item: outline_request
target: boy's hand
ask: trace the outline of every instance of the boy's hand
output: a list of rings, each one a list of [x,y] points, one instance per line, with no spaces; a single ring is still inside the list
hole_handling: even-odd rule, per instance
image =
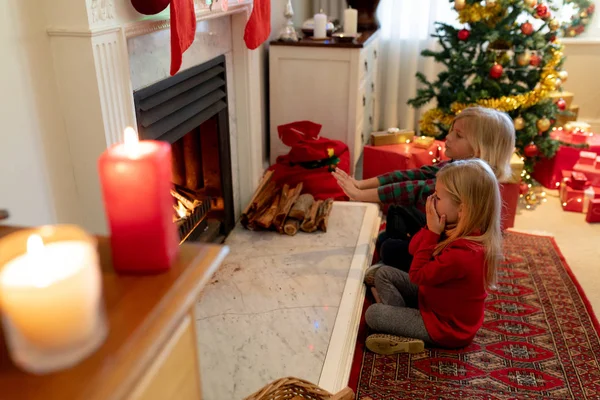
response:
[[[446,215],[439,216],[435,208],[435,200],[434,195],[430,195],[427,199],[426,206],[426,210],[427,226],[430,231],[435,233],[439,235],[443,232],[446,224]]]

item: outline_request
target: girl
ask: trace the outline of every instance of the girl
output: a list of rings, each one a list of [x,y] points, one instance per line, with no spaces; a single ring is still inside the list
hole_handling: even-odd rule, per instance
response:
[[[377,242],[381,263],[408,271],[412,258],[408,251],[409,239],[423,226],[424,218],[423,213],[427,197],[434,191],[436,174],[441,168],[453,161],[445,161],[434,165],[406,171],[396,171],[374,178],[358,181],[350,177],[341,170],[337,170],[334,174],[340,186],[352,200],[387,203],[395,203],[403,207],[390,207],[387,220],[386,231],[381,234]],[[513,122],[507,114],[496,110],[480,107],[469,107],[455,117],[445,141],[445,155],[453,160],[467,159],[476,157],[488,162],[500,183],[511,176],[510,161],[515,145],[515,131]],[[373,269],[366,276],[366,283],[372,285]]]
[[[462,347],[470,344],[483,322],[486,290],[494,285],[497,265],[502,253],[502,239],[500,227],[501,200],[498,183],[493,170],[484,161],[474,159],[454,162],[443,167],[438,173],[434,194],[427,199],[426,211],[427,227],[418,232],[410,244],[410,252],[414,257],[409,273],[386,266],[379,268],[375,275],[375,286],[381,302],[368,307],[365,317],[369,328],[381,333],[367,337],[366,345],[371,351],[381,354],[391,354],[401,352],[421,352],[425,343],[450,348]]]

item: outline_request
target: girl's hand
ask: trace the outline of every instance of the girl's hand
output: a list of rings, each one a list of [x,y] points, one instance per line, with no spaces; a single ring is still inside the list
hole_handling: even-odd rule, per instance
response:
[[[349,177],[346,173],[339,169],[337,169],[331,174],[336,178],[337,182],[344,192],[351,200],[362,201],[362,190],[358,189],[355,182],[356,182],[353,178]]]
[[[357,181],[357,180],[350,176],[344,171],[338,168],[337,167],[333,173],[333,174],[339,182],[340,180],[349,181],[352,185],[358,189],[362,189],[361,185],[360,184],[361,181]]]
[[[427,200],[426,205],[426,210],[427,226],[430,231],[435,233],[439,235],[443,232],[446,224],[446,215],[439,216],[435,208],[435,200],[434,195],[430,195]]]

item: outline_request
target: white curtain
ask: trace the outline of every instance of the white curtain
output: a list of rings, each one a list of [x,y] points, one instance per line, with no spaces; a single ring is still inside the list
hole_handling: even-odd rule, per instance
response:
[[[424,48],[437,49],[437,40],[429,36],[435,32],[434,25],[435,21],[457,24],[457,14],[448,0],[430,0],[426,1],[404,0],[382,0],[378,9],[378,17],[381,25],[379,69],[379,81],[380,129],[395,127],[411,129],[418,129],[419,115],[436,104],[430,104],[417,111],[407,104],[407,101],[415,96],[418,85],[415,75],[418,71],[424,73],[431,82],[442,69],[443,65],[435,63],[431,57],[424,58],[420,54]]]

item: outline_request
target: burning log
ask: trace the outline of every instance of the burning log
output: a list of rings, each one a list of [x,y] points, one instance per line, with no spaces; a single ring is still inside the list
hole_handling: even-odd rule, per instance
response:
[[[191,211],[192,211],[198,206],[202,203],[201,202],[195,199],[190,199],[177,191],[173,189],[172,189],[170,193],[176,199],[180,202],[181,202],[184,207]]]

